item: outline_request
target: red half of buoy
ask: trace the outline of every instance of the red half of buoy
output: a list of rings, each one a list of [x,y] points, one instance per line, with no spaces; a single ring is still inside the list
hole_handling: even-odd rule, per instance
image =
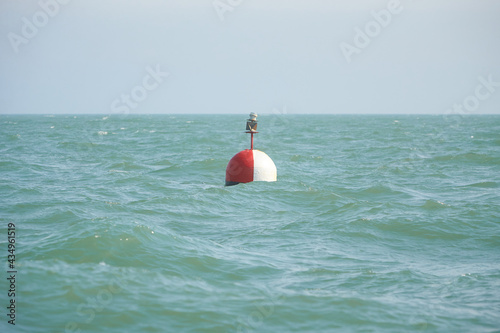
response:
[[[225,185],[228,186],[255,181],[266,181],[271,182],[277,180],[277,170],[275,165],[271,158],[268,155],[261,151],[257,150],[246,149],[236,154],[229,162],[226,169],[226,174]]]

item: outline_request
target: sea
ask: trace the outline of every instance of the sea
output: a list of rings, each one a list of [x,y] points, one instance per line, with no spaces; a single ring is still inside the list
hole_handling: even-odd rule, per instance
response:
[[[247,114],[217,115],[0,115],[0,248],[3,265],[0,286],[0,332],[64,332],[398,332],[500,332],[500,115],[304,115],[277,113],[260,115],[253,147],[266,153],[276,163],[278,178],[277,182],[254,182],[225,187],[225,169],[233,155],[250,147],[250,136],[244,133]]]

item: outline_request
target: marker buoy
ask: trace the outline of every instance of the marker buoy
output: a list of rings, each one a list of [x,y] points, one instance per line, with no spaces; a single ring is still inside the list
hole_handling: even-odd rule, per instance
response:
[[[239,152],[230,160],[227,166],[226,171],[225,185],[230,186],[242,183],[246,183],[254,181],[265,181],[272,182],[277,180],[277,169],[271,158],[265,153],[259,150],[253,149],[253,135],[257,132],[257,114],[251,113],[247,123],[247,129],[246,133],[251,133],[251,149],[247,149]]]

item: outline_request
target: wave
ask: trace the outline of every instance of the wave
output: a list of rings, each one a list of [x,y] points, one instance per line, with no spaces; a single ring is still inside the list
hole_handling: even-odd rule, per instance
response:
[[[484,182],[471,183],[473,184],[464,185],[465,187],[484,188],[498,188],[500,185],[498,182],[488,181],[482,181]]]

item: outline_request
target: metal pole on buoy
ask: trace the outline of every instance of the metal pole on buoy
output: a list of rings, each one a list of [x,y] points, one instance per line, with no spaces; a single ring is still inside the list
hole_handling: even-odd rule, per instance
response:
[[[246,183],[254,181],[265,181],[272,182],[277,180],[277,170],[275,165],[271,158],[265,153],[259,150],[254,150],[254,134],[258,133],[257,130],[257,114],[251,112],[246,124],[246,133],[251,134],[251,147],[238,153],[229,161],[226,170],[225,186],[229,186],[236,185],[240,183]]]
[[[254,134],[257,133],[257,121],[256,119],[258,115],[257,114],[252,112],[253,113],[250,113],[248,121],[247,119],[246,129],[246,133],[250,133],[251,135],[251,150],[253,150]]]

